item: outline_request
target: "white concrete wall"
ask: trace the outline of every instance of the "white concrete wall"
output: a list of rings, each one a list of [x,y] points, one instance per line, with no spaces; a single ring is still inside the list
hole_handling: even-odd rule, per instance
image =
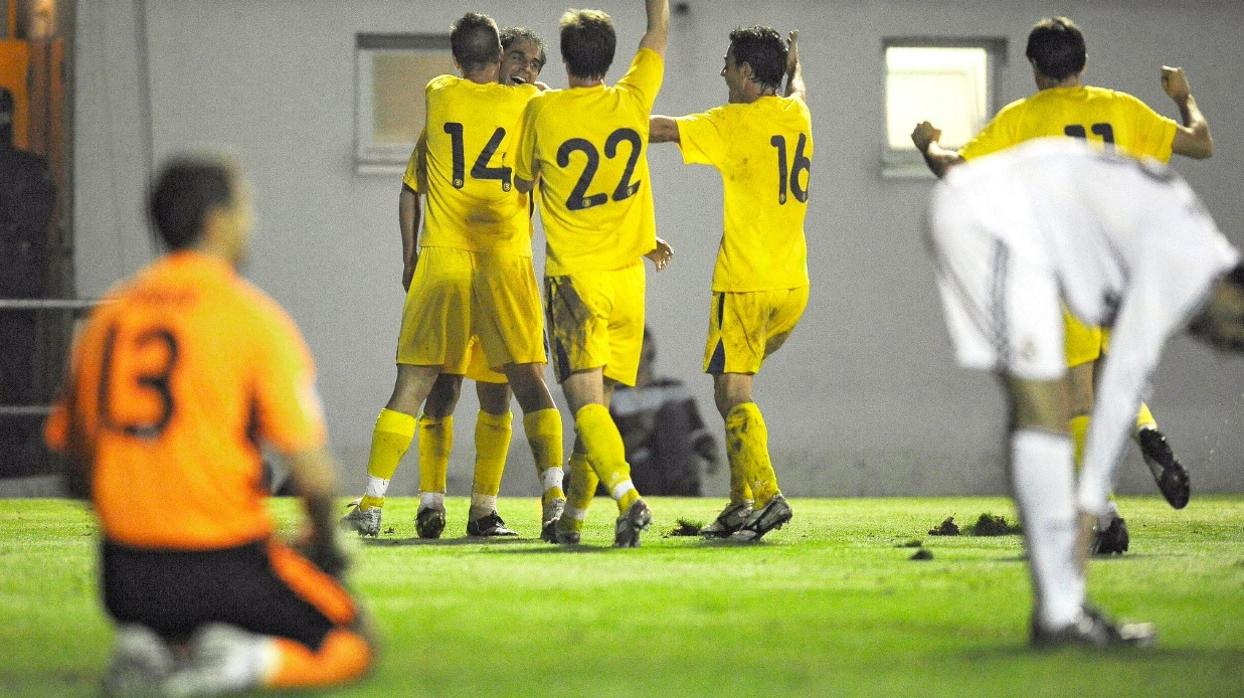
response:
[[[1244,201],[1239,194],[1244,161],[1244,95],[1237,68],[1244,64],[1244,5],[1234,1],[1171,4],[1154,1],[996,3],[988,1],[747,2],[692,0],[690,15],[674,18],[659,113],[688,113],[720,104],[727,94],[717,74],[732,26],[757,23],[800,29],[817,145],[808,232],[814,290],[800,330],[761,374],[757,396],[767,416],[776,467],[789,493],[831,495],[1005,491],[1000,461],[1003,406],[993,379],[954,368],[918,228],[930,182],[884,180],[879,176],[884,107],[881,39],[890,36],[1007,36],[1011,49],[1001,88],[1006,102],[1034,90],[1022,52],[1027,30],[1038,17],[1066,12],[1084,27],[1089,40],[1089,81],[1132,92],[1171,117],[1177,115],[1157,82],[1161,63],[1184,65],[1215,133],[1217,153],[1210,162],[1178,162],[1231,239],[1244,244]],[[392,359],[402,298],[396,217],[397,177],[356,176],[352,164],[354,121],[354,34],[443,31],[465,8],[457,2],[365,1],[204,2],[152,0],[139,18],[129,2],[82,2],[79,12],[77,214],[79,289],[95,294],[150,254],[140,216],[145,142],[153,142],[155,158],[200,144],[229,144],[250,172],[257,192],[260,228],[247,274],[283,302],[300,324],[317,358],[334,441],[351,491],[361,484],[372,419],[392,388]],[[707,319],[708,285],[719,232],[719,178],[708,168],[685,168],[674,147],[656,146],[650,156],[660,231],[679,251],[672,269],[649,280],[649,319],[659,340],[659,372],[685,378],[713,423],[710,382],[699,370]],[[1244,382],[1239,359],[1224,360],[1183,340],[1173,343],[1156,379],[1155,412],[1192,471],[1196,490],[1244,491]],[[565,84],[556,45],[556,20],[565,2],[480,0],[472,6],[504,23],[531,25],[552,44],[544,81]],[[474,399],[467,394],[460,405],[450,489],[465,494],[469,480]],[[603,2],[619,23],[620,48],[612,77],[616,79],[643,30],[642,2]],[[145,17],[149,45],[152,133],[142,129],[136,28]],[[535,492],[531,461],[518,427],[505,492]],[[1122,489],[1152,491],[1138,457],[1129,453]],[[417,478],[411,457],[394,482],[395,493],[414,492]],[[719,474],[709,489],[724,493],[726,476]]]

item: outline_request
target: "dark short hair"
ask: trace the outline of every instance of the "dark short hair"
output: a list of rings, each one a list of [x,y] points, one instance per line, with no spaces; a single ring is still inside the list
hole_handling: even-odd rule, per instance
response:
[[[560,52],[570,75],[581,78],[603,78],[611,65],[616,49],[616,34],[611,17],[603,11],[570,9],[561,16],[560,23]]]
[[[1071,20],[1065,17],[1044,18],[1036,24],[1029,34],[1025,55],[1034,65],[1037,71],[1050,78],[1061,80],[1080,73],[1084,68],[1086,61],[1086,45],[1082,32]]]
[[[737,66],[746,63],[751,66],[754,79],[765,87],[778,88],[786,71],[787,55],[788,49],[780,34],[772,27],[756,25],[758,26],[736,28],[729,35],[731,42],[730,50],[733,54]]]
[[[546,46],[542,39],[531,29],[524,27],[508,27],[500,31],[499,37],[503,52],[508,51],[511,45],[517,41],[528,41],[536,45],[539,52],[540,67],[543,68],[547,59],[546,54]]]
[[[181,156],[168,161],[160,171],[149,196],[149,213],[161,239],[168,249],[177,250],[194,245],[201,238],[205,218],[212,208],[230,206],[234,199],[234,166],[224,159],[195,156]]]
[[[452,26],[450,37],[452,55],[463,71],[471,71],[500,61],[500,53],[499,32],[493,19],[480,13],[468,12]]]

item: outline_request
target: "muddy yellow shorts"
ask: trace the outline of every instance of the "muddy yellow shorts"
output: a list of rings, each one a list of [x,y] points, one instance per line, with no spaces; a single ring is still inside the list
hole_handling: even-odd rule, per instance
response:
[[[784,343],[798,323],[807,305],[810,286],[754,292],[713,292],[704,360],[704,372],[711,374],[733,373],[754,374],[758,372],[766,357],[778,350]]]
[[[641,260],[621,270],[584,272],[561,276],[545,277],[545,303],[551,342],[551,352],[557,379],[560,383],[573,373],[603,367],[604,377],[625,385],[634,385],[641,353],[644,327],[645,271]]]

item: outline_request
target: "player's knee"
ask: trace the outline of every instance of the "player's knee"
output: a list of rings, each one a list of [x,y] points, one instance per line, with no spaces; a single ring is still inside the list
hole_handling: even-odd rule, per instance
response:
[[[544,380],[544,364],[528,363],[530,364],[510,364],[505,367],[505,372],[509,381],[509,387],[524,413],[550,408],[554,406],[552,397]]]
[[[1066,381],[1068,408],[1071,416],[1086,415],[1092,412],[1094,401],[1094,384],[1095,366],[1094,362],[1087,362],[1068,369]]]
[[[424,413],[435,418],[443,418],[452,414],[460,394],[462,376],[446,374],[441,374],[436,379],[428,395],[424,408]]]
[[[481,410],[490,414],[499,415],[509,411],[512,393],[510,387],[506,384],[476,382],[476,392]]]
[[[750,390],[750,385],[729,378],[729,374],[723,374],[716,377],[714,395],[715,403],[719,413],[724,419],[737,405],[753,401]]]
[[[1017,379],[1011,378],[1006,380],[1010,400],[1012,427],[1016,429],[1037,429],[1059,433],[1065,433],[1068,428],[1069,412],[1065,385],[1063,381],[1042,381]]]

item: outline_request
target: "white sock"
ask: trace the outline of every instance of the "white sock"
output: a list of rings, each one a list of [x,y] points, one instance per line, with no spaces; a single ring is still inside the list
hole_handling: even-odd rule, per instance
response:
[[[549,467],[541,475],[541,477],[544,493],[554,488],[563,488],[564,470],[560,467]]]
[[[366,496],[376,498],[382,498],[384,497],[390,482],[390,480],[380,478],[369,475],[367,481],[365,492]]]
[[[628,478],[614,486],[612,493],[613,499],[619,500],[630,491],[635,489],[632,480]]]
[[[582,509],[570,506],[566,506],[562,515],[578,521],[585,521],[587,514],[587,509]]]
[[[471,495],[470,514],[470,518],[480,518],[496,510],[497,495],[483,495],[474,493]]]
[[[1076,551],[1077,523],[1073,477],[1073,446],[1070,437],[1037,430],[1019,430],[1012,433],[1010,441],[1012,481],[1014,496],[1020,514],[1033,582],[1037,620],[1046,629],[1060,628],[1079,619],[1085,598],[1085,577],[1078,564]]]
[[[420,504],[419,509],[434,508],[444,510],[444,500],[445,494],[438,492],[421,492],[420,497]]]
[[[1118,516],[1118,509],[1116,503],[1112,500],[1108,500],[1105,513],[1097,517],[1099,530],[1103,531],[1108,528],[1113,519]]]

